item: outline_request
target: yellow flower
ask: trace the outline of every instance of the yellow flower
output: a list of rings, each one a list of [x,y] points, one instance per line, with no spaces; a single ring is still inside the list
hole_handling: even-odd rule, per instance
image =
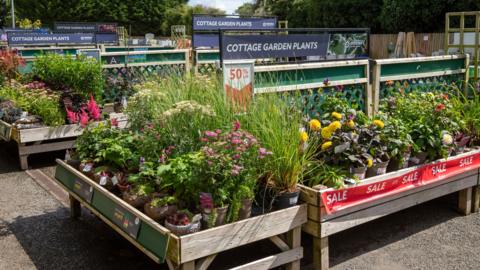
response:
[[[367,167],[369,168],[373,166],[373,160],[372,159],[368,159],[367,162]]]
[[[303,131],[300,133],[300,138],[301,142],[305,142],[307,141],[309,137],[307,132]]]
[[[342,125],[341,124],[339,121],[333,121],[329,126],[330,129],[334,131],[335,131],[340,128],[341,128]]]
[[[384,127],[384,122],[380,120],[374,120],[373,123],[375,126],[381,129],[385,128]]]
[[[332,146],[332,142],[330,141],[328,141],[324,143],[321,145],[321,150],[324,151],[328,149]]]
[[[328,128],[323,128],[321,132],[321,135],[323,139],[330,139],[332,135],[332,131],[327,127]]]
[[[354,129],[355,127],[355,122],[353,120],[349,120],[347,123],[347,125],[350,129]]]
[[[333,118],[337,119],[338,120],[342,119],[343,116],[341,116],[343,115],[337,112],[332,112],[332,114],[331,114]]]
[[[319,121],[316,119],[312,119],[309,123],[310,129],[314,131],[319,131],[321,129],[321,125],[320,121]]]

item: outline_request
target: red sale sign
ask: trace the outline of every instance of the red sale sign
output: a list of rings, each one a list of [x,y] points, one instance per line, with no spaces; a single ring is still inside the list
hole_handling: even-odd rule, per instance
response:
[[[425,165],[409,171],[399,176],[380,181],[338,190],[329,190],[321,193],[321,199],[327,213],[329,214],[351,207],[376,200],[409,190],[414,188],[442,180],[480,167],[480,153],[475,153],[446,160]]]
[[[223,75],[224,87],[226,94],[227,101],[233,105],[237,111],[245,112],[247,109],[247,105],[250,104],[253,96],[254,63],[251,61],[246,62],[244,61],[233,61],[229,62],[224,62],[223,67]]]

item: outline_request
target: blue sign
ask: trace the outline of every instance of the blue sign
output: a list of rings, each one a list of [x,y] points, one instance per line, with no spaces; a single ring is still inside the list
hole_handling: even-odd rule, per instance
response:
[[[16,45],[38,45],[61,44],[95,44],[95,34],[91,33],[65,34],[50,34],[28,33],[15,33],[13,34],[7,33],[7,40],[9,46]]]
[[[329,33],[321,34],[305,34],[273,35],[223,35],[221,42],[221,52],[222,60],[251,59],[271,58],[292,57],[300,57],[313,56],[326,57],[329,39]]]
[[[95,42],[99,44],[118,44],[118,37],[116,33],[96,33],[95,36]]]
[[[193,34],[193,42],[192,46],[195,48],[201,47],[218,48],[219,48],[219,35],[217,34],[203,33],[199,33],[197,34]]]
[[[275,17],[271,18],[264,18],[260,17],[254,18],[224,17],[218,16],[207,16],[193,15],[193,31],[204,31],[227,30],[256,30],[275,29],[277,26],[277,20]]]

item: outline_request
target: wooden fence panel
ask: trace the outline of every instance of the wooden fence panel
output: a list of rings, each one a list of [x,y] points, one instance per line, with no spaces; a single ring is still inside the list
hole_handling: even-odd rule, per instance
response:
[[[444,33],[415,33],[415,42],[416,48],[418,53],[420,53],[424,56],[431,56],[433,52],[437,51],[444,48]],[[398,34],[371,34],[370,37],[370,52],[371,58],[376,59],[384,59],[389,57],[387,49],[390,42],[392,42],[395,46]]]

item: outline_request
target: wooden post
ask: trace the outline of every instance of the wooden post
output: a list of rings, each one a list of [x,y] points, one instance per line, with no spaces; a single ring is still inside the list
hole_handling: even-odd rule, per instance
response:
[[[189,262],[188,262],[181,264],[181,266],[180,270],[195,270],[195,261],[191,261]]]
[[[381,88],[380,90],[381,85],[380,81],[381,77],[381,66],[378,62],[374,61],[373,60],[374,66],[373,64],[372,80],[372,84],[373,108],[373,115],[377,114],[379,109],[379,104],[380,94]]]
[[[480,203],[480,186],[476,186],[471,189],[473,189],[472,196],[472,212],[476,213],[477,212],[479,211]]]
[[[76,218],[80,217],[81,213],[81,206],[79,201],[75,199],[72,195],[69,194],[70,206],[71,212],[71,216],[72,218]]]
[[[329,269],[329,250],[328,237],[318,238],[320,237],[313,237],[313,249],[314,269],[317,270],[325,270]]]
[[[293,229],[287,233],[287,244],[291,247],[289,248],[294,249],[301,246],[301,226],[300,226]],[[286,265],[286,269],[289,270],[300,270],[300,260],[296,260]]]
[[[27,170],[28,168],[28,154],[24,154],[22,150],[26,147],[25,144],[19,144],[18,146],[18,150],[20,165],[21,170]]]
[[[464,215],[468,215],[471,213],[472,199],[472,187],[465,189],[459,191],[458,208],[460,213],[461,213]]]

